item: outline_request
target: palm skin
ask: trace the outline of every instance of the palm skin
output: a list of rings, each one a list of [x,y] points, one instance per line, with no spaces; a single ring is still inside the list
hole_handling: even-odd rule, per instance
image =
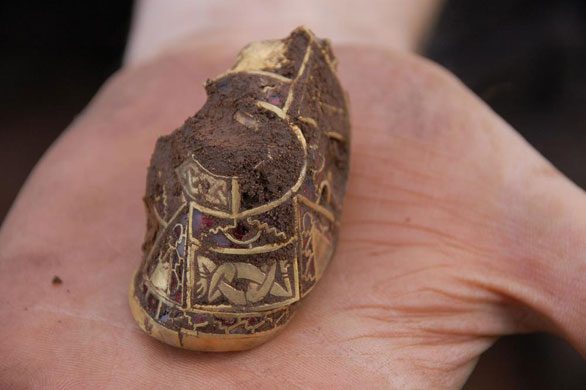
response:
[[[206,97],[200,83],[229,67],[236,51],[201,49],[164,56],[145,66],[123,70],[113,78],[45,156],[22,191],[0,233],[0,293],[2,309],[0,343],[0,388],[157,388],[165,386],[176,388],[354,388],[445,389],[462,387],[480,355],[501,335],[551,327],[539,312],[540,300],[531,301],[527,262],[532,253],[525,240],[531,203],[526,200],[537,174],[570,186],[550,165],[448,73],[421,59],[401,54],[358,48],[338,48],[340,80],[350,96],[352,120],[351,173],[337,252],[319,285],[303,303],[289,326],[277,338],[254,350],[236,353],[198,353],[171,348],[145,335],[134,322],[127,305],[127,290],[134,269],[139,266],[145,218],[142,202],[147,166],[157,137],[175,128],[202,105]],[[50,283],[55,274],[65,282],[57,287]]]

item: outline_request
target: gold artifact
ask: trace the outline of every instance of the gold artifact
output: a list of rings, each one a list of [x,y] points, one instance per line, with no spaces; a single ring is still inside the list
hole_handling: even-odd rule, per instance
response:
[[[335,60],[328,42],[317,38],[302,26],[285,39],[253,43],[242,50],[233,69],[205,83],[208,99],[200,111],[173,133],[158,140],[149,170],[145,200],[148,218],[143,261],[131,282],[129,297],[131,310],[140,327],[150,335],[168,344],[193,350],[228,351],[252,348],[270,339],[290,321],[299,301],[310,292],[322,275],[334,251],[348,172],[349,124],[347,102],[335,72]]]

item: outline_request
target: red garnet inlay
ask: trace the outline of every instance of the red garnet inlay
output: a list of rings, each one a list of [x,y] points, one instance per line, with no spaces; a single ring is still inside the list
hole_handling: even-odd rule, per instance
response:
[[[248,233],[248,229],[246,226],[239,222],[236,227],[232,232],[232,234],[235,238],[240,240]]]
[[[229,326],[233,325],[236,322],[236,318],[220,318],[220,322],[224,325]]]
[[[194,314],[192,317],[193,322],[199,324],[199,323],[203,323],[208,321],[208,317],[203,315]]]
[[[210,216],[204,215],[202,215],[201,220],[202,227],[206,228],[210,228],[213,224],[213,220]]]
[[[197,238],[203,230],[207,230],[211,228],[214,224],[214,219],[210,216],[202,214],[198,211],[193,211],[192,228],[192,235]]]
[[[270,95],[268,102],[273,105],[278,106],[282,105],[281,104],[281,100],[280,96],[276,95],[272,95],[271,97]]]
[[[150,312],[154,312],[156,309],[158,305],[158,300],[155,296],[151,295],[150,294],[147,300],[147,305]]]
[[[251,325],[255,325],[259,322],[259,318],[257,317],[251,317],[246,320],[248,320],[248,324]]]
[[[171,291],[175,291],[177,287],[178,283],[177,279],[175,275],[175,273],[171,273],[171,282],[170,289]]]

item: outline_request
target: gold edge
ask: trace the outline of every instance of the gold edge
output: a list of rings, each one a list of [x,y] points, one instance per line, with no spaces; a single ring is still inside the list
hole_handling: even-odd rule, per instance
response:
[[[314,33],[310,29],[305,26],[300,27],[306,34],[309,38],[310,42],[314,44],[322,54],[325,60],[333,74],[337,76],[336,65],[335,67],[336,58],[332,59],[329,54],[324,48],[322,44],[318,40],[318,39]]]
[[[324,268],[322,272],[318,275],[316,273],[316,278],[313,284],[300,296],[300,300],[304,298],[306,296],[315,288],[319,281],[322,277],[330,263],[335,252],[335,249],[332,249],[328,255],[328,258],[326,262],[326,268]]]
[[[184,202],[170,218],[165,227],[158,233],[154,243],[153,244],[147,255],[147,259],[151,258],[152,255],[155,249],[159,243],[163,236],[163,232],[167,230],[168,224],[177,217],[182,210],[186,208],[187,205]],[[145,268],[147,262],[145,260]]]
[[[318,125],[314,118],[301,116],[298,116],[297,119],[302,122],[309,124],[314,127],[318,129]]]
[[[221,175],[213,173],[207,169],[196,159],[194,154],[191,154],[190,156],[192,161],[196,163],[199,168],[209,175],[213,177],[217,177],[225,179],[227,179],[238,178],[234,176],[229,176]],[[177,170],[179,168],[178,166]]]
[[[295,78],[291,84],[288,95],[283,108],[283,112],[287,113],[294,97],[294,89],[296,81],[299,79],[305,70],[306,65],[309,60],[311,53],[311,44],[309,44],[306,49],[302,63]]]
[[[341,142],[346,142],[346,138],[341,134],[337,132],[333,131],[330,131],[326,133],[327,137],[337,140]]]
[[[332,212],[331,212],[324,207],[313,202],[308,199],[302,195],[297,194],[297,198],[298,197],[300,202],[307,206],[311,208],[315,211],[321,214],[327,218],[332,222],[335,222],[335,218]]]
[[[196,310],[203,313],[207,314],[236,316],[240,317],[247,316],[259,316],[271,312],[278,311],[291,304],[299,301],[299,296],[296,295],[284,301],[280,301],[275,303],[255,306],[254,308],[258,310],[254,312],[237,312],[223,311],[217,310],[223,308],[230,309],[235,306],[229,305],[204,305],[194,304],[191,309],[187,309],[187,311],[192,311]],[[209,310],[214,309],[216,310]]]
[[[232,248],[214,247],[210,247],[209,250],[218,253],[240,255],[245,255],[272,252],[282,248],[290,244],[298,238],[296,237],[291,237],[288,241],[278,244],[268,244],[250,248]]]
[[[300,228],[301,224],[300,219],[300,215],[298,203],[298,196],[294,196],[293,202],[295,218],[294,217],[295,231],[299,238],[297,241],[295,251],[295,264],[294,269],[296,280],[296,294],[299,301],[301,298],[301,283],[299,275],[299,263],[302,253],[302,240],[300,232]]]
[[[191,242],[192,232],[192,226],[193,222],[192,218],[193,214],[193,209],[191,203],[189,206],[188,218],[187,219],[188,225],[186,230],[186,234],[184,247],[186,253],[184,254],[185,264],[184,271],[187,276],[186,291],[184,292],[185,296],[184,301],[187,307],[191,307],[191,297],[193,292],[193,288],[195,284],[195,280],[194,276],[192,263],[194,252]]]
[[[239,186],[238,178],[234,177],[233,176],[231,183],[231,195],[232,201],[231,199],[232,207],[232,214],[236,214],[238,213],[240,209],[241,197],[240,193]]]
[[[259,100],[255,102],[257,106],[265,109],[272,112],[280,118],[282,119],[286,119],[286,113],[279,107],[264,101]]]
[[[293,80],[274,72],[259,70],[239,70],[237,71],[229,70],[225,72],[204,83],[204,87],[205,86],[213,82],[216,82],[223,78],[231,75],[244,74],[248,74],[253,75],[270,77],[280,81],[287,84],[291,83]]]
[[[142,331],[162,342],[175,347],[183,348],[193,350],[214,352],[248,350],[268,341],[278,334],[291,320],[295,313],[291,313],[287,322],[279,326],[267,331],[255,333],[251,335],[227,334],[208,334],[195,331],[175,331],[167,328],[155,321],[142,307],[135,294],[134,285],[136,273],[130,284],[128,296],[130,309],[135,320]]]
[[[242,241],[235,238],[231,235],[228,233],[224,231],[224,234],[227,239],[236,244],[241,245],[246,245],[251,244],[257,241],[260,237],[262,231],[260,230],[259,230],[256,235],[248,240]]]

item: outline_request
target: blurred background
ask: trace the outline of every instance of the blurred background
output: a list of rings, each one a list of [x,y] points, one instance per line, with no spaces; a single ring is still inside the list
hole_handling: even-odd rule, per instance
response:
[[[423,54],[451,70],[554,164],[580,186],[586,189],[586,2],[582,0],[448,0],[423,50]],[[114,2],[37,2],[33,8],[26,2],[2,2],[0,6],[0,41],[2,57],[0,64],[0,166],[4,167],[0,181],[0,224],[29,173],[43,153],[86,105],[106,78],[120,67],[132,11],[132,1],[121,0]],[[551,336],[538,334],[503,338],[483,356],[465,389],[586,389],[586,362],[566,343]]]

